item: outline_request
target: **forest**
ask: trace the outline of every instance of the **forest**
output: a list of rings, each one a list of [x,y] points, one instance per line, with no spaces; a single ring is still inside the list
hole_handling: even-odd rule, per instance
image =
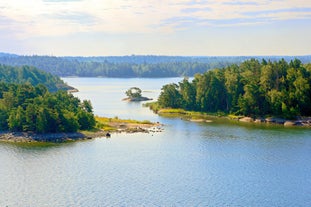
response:
[[[88,101],[82,101],[65,91],[60,90],[52,93],[42,84],[38,84],[37,86],[33,86],[29,83],[23,84],[17,84],[0,82],[0,131],[20,131],[40,133],[72,132],[79,130],[87,130],[93,128],[95,125],[95,120],[92,109],[92,104]]]
[[[32,66],[19,66],[21,67],[16,66],[12,66],[4,65],[0,64],[0,82],[14,83],[19,84],[23,84],[28,83],[35,86],[42,83],[43,84],[47,87],[49,91],[54,92],[58,90],[66,90],[73,89],[73,88],[65,84],[59,77],[46,72],[40,70]]]
[[[149,77],[153,78],[160,77],[179,77],[186,76],[191,77],[198,73],[202,73],[215,68],[223,68],[235,64],[239,65],[244,61],[251,59],[253,57],[245,56],[179,56],[166,56],[144,55],[118,56],[80,57],[70,57],[40,56],[36,55],[30,56],[23,56],[11,54],[0,53],[0,63],[10,65],[17,66],[30,65],[55,75],[63,77],[69,76],[90,77],[120,77],[124,78],[135,77]],[[311,62],[311,56],[299,56],[300,60],[304,63],[307,63]],[[275,56],[265,58],[273,61],[277,61],[281,59],[281,57]],[[294,57],[282,57],[286,60],[292,59]]]
[[[221,69],[216,69],[208,71],[202,74],[196,74],[191,82],[186,78],[177,84],[170,84],[163,86],[158,101],[159,108],[178,108],[195,111],[213,113],[218,112],[255,117],[266,116],[276,116],[293,119],[299,116],[311,116],[311,64],[303,64],[299,59],[295,59],[288,62],[283,59],[276,61],[271,61],[251,59],[243,62],[240,65],[234,64]]]
[[[88,101],[81,101],[66,91],[74,88],[65,84],[59,77],[40,70],[32,66],[16,66],[0,65],[0,131],[22,131],[39,133],[60,132],[75,132],[78,130],[86,130],[95,127],[95,120],[91,103]]]

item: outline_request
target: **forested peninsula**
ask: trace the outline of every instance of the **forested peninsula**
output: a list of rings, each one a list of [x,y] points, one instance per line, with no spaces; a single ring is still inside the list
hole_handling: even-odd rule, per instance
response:
[[[55,133],[77,132],[79,130],[89,130],[95,127],[96,122],[93,114],[91,102],[85,100],[81,101],[68,92],[68,90],[73,90],[73,88],[64,83],[59,77],[30,66],[25,66],[17,67],[5,65],[0,65],[0,129],[1,139],[10,139],[9,133],[25,132],[38,134],[42,137],[48,133],[52,133],[51,140],[55,137]],[[75,133],[73,136],[77,136]]]
[[[12,131],[42,133],[72,132],[76,132],[78,130],[85,130],[93,128],[95,125],[95,119],[92,111],[92,107],[89,101],[81,101],[66,91],[59,91],[51,93],[44,85],[40,84],[36,86],[33,86],[29,84],[11,84],[0,82],[0,131]]]
[[[246,61],[239,65],[234,64],[224,68],[211,70],[201,74],[196,74],[192,81],[185,79],[177,84],[174,83],[163,86],[157,103],[152,105],[155,111],[165,108],[182,109],[190,111],[219,114],[229,114],[246,116],[254,118],[275,117],[279,117],[287,119],[296,119],[301,116],[311,116],[311,64],[304,65],[297,58],[287,63],[284,59],[277,61],[271,61],[251,59]]]
[[[93,109],[90,101],[84,100],[82,101],[78,98],[73,96],[71,92],[73,88],[64,83],[59,77],[30,66],[26,66],[16,67],[4,65],[0,65],[0,141],[11,142],[59,142],[99,137],[110,136],[109,132],[153,132],[158,131],[159,124],[146,121],[124,120],[115,118],[95,117],[93,113]]]
[[[47,88],[50,92],[54,92],[60,90],[73,90],[74,88],[64,83],[58,76],[50,74],[50,73],[40,70],[32,66],[26,66],[28,65],[20,66],[12,66],[0,64],[0,82],[10,83],[21,84],[30,84],[34,86],[36,86],[40,84],[42,84],[47,87]]]

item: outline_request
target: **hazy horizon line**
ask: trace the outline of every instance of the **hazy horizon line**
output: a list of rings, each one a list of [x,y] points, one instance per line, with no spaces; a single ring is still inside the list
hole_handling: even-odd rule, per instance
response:
[[[6,52],[0,51],[0,53],[4,54],[20,56],[41,56],[60,57],[121,57],[140,56],[145,56],[172,57],[294,57],[311,56],[311,53],[309,54],[286,55],[278,55],[272,54],[274,55],[269,54],[265,55],[253,55],[255,54],[249,55],[181,55],[175,54],[177,55],[167,54],[135,54],[115,55],[65,55],[45,54],[25,54],[27,53],[22,54],[18,53]]]

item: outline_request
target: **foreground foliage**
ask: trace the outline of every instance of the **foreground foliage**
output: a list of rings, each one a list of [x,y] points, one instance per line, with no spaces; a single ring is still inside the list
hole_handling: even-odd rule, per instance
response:
[[[241,63],[241,65],[232,65],[222,69],[217,69],[201,74],[197,74],[191,82],[186,79],[177,84],[169,84],[162,87],[162,91],[159,97],[157,108],[180,108],[188,110],[204,112],[221,112],[234,114],[238,115],[255,116],[274,115],[286,118],[294,118],[299,115],[304,116],[311,116],[311,64],[306,65],[302,65],[300,60],[296,59],[288,63],[284,59],[274,62],[264,60],[260,61],[253,59]]]
[[[65,91],[58,91],[54,93],[50,93],[44,85],[40,84],[36,86],[32,86],[31,84],[11,84],[0,82],[0,130],[5,131],[5,130],[18,131],[29,131],[38,133],[59,132],[75,132],[78,130],[92,129],[95,125],[95,119],[92,111],[92,107],[90,101],[82,101]]]

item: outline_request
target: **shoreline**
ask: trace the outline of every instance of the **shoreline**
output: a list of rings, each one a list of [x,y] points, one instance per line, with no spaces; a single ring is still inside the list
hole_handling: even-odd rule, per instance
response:
[[[274,124],[286,126],[305,127],[311,127],[311,117],[303,117],[296,120],[290,120],[282,118],[275,117],[261,118],[256,118],[246,117],[247,116],[238,119],[239,122],[258,123],[269,124]]]
[[[153,133],[162,132],[163,130],[161,127],[162,125],[158,123],[154,124],[139,124],[123,125],[125,124],[119,126],[113,130],[109,130],[95,129],[97,131],[87,131],[56,133],[44,133],[40,134],[31,132],[18,132],[4,131],[0,131],[0,142],[15,143],[62,143],[74,141],[95,139],[96,138],[111,138],[112,135],[120,133]]]
[[[132,98],[126,97],[128,98],[123,98],[122,101],[135,102],[140,102],[153,100],[153,99],[146,97],[138,97]]]
[[[214,121],[210,119],[215,119],[224,118],[235,121],[243,123],[265,124],[268,125],[277,125],[287,127],[300,127],[311,128],[311,117],[300,117],[296,119],[298,120],[292,120],[276,117],[258,118],[254,118],[246,116],[221,115],[207,114],[199,112],[187,111],[179,109],[161,109],[155,113],[159,114],[157,115],[164,116],[175,116],[193,122],[212,122]]]

